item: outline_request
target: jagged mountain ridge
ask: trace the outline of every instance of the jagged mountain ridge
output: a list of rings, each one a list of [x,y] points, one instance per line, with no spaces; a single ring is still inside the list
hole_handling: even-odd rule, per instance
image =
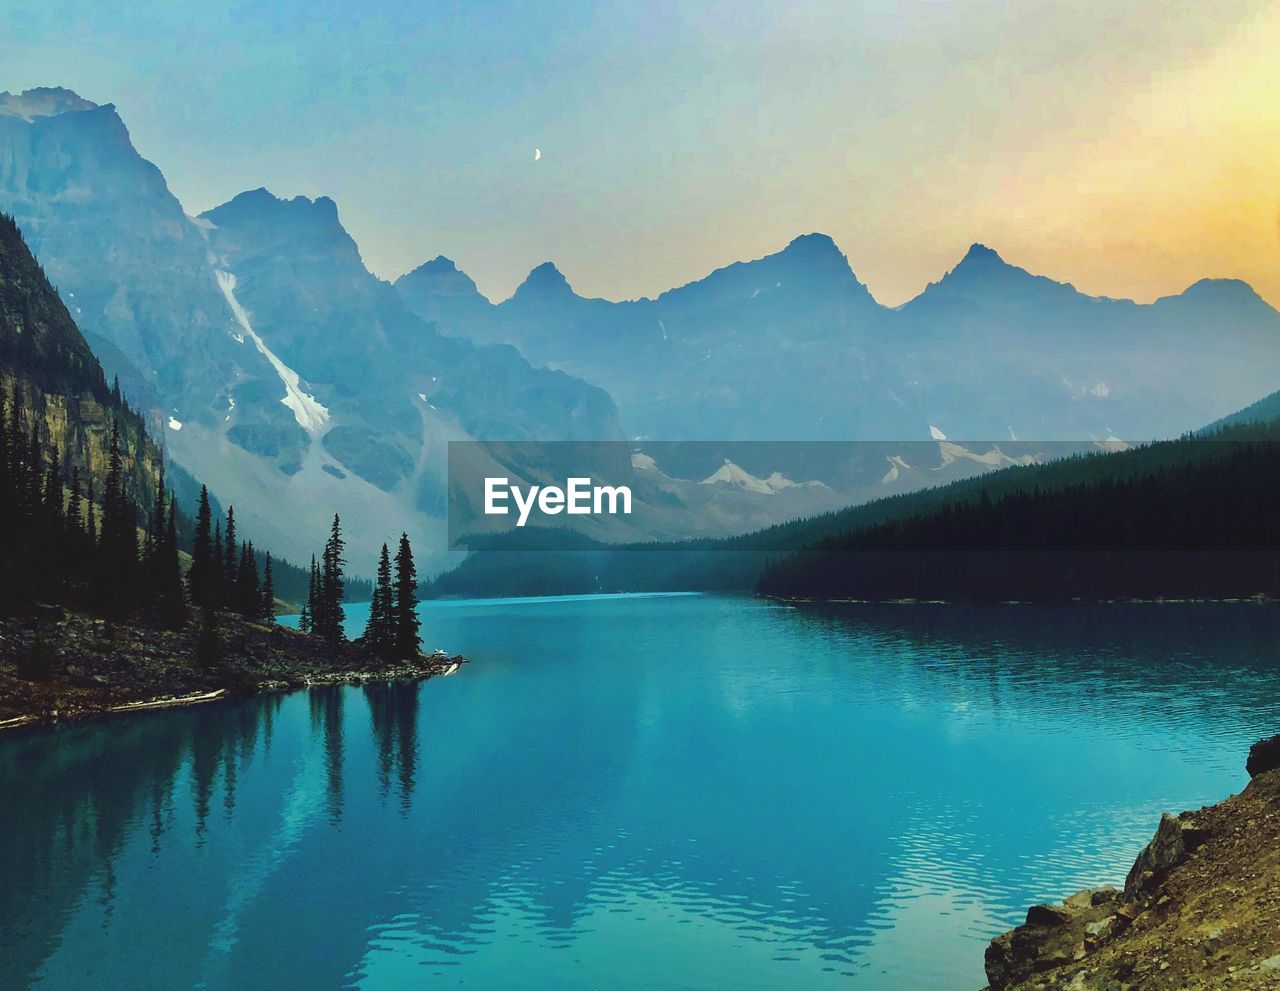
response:
[[[696,439],[918,439],[934,424],[964,439],[1102,440],[1115,435],[1136,439],[1175,435],[1230,412],[1252,396],[1276,388],[1271,369],[1280,358],[1280,315],[1238,279],[1206,279],[1150,304],[1085,295],[1070,285],[1012,266],[986,245],[975,244],[952,270],[900,308],[883,307],[872,298],[829,236],[801,236],[775,255],[731,265],[653,299],[617,302],[579,297],[555,267],[540,265],[510,299],[492,305],[458,272],[445,299],[430,276],[453,263],[440,259],[395,281],[405,301],[450,333],[513,344],[534,361],[565,369],[606,386],[617,401],[633,436]]]
[[[6,408],[6,422],[12,424],[14,394],[21,394],[23,435],[34,429],[43,451],[56,450],[65,474],[76,471],[87,487],[91,482],[99,493],[104,492],[113,425],[119,424],[124,491],[140,506],[153,504],[161,459],[160,451],[147,435],[142,417],[128,408],[107,384],[103,371],[59,296],[26,245],[15,222],[0,213],[0,383]]]
[[[609,395],[564,373],[533,367],[511,347],[484,347],[443,335],[409,309],[396,291],[367,271],[331,200],[280,200],[264,190],[250,191],[196,219],[186,215],[157,168],[137,153],[114,106],[93,104],[63,90],[0,95],[0,209],[10,210],[45,263],[97,355],[135,401],[161,411],[169,452],[269,543],[295,559],[306,560],[335,510],[349,522],[353,563],[367,568],[379,543],[403,530],[428,538],[441,530],[445,442],[475,436],[509,439],[612,439],[622,436]]]
[[[878,403],[848,385],[883,374],[882,342],[868,338],[840,364],[828,360],[851,326],[871,327],[883,314],[829,236],[813,234],[797,238],[781,252],[755,262],[737,262],[656,298],[619,302],[579,297],[551,262],[536,267],[511,298],[494,306],[474,292],[464,306],[455,292],[446,305],[431,293],[432,270],[417,269],[394,283],[403,296],[421,315],[431,315],[445,332],[479,340],[514,344],[533,362],[567,370],[604,386],[620,405],[627,430],[632,436],[666,439],[849,439],[853,436],[846,421],[851,411],[869,425],[884,418]],[[900,433],[886,421],[880,434],[897,437]],[[740,319],[747,304],[751,319]]]

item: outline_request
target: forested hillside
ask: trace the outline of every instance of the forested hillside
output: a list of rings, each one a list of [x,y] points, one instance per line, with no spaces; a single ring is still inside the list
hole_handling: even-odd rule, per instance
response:
[[[750,592],[815,597],[971,597],[1070,594],[1092,597],[1171,594],[1222,595],[1251,594],[1275,585],[1267,575],[1280,541],[1267,514],[1275,493],[1280,421],[1219,428],[1210,434],[1142,446],[1128,451],[1077,456],[1030,467],[1011,467],[983,476],[862,505],[725,540],[621,546],[601,545],[548,532],[545,551],[508,551],[496,539],[430,586],[434,595],[513,595],[672,590]],[[1089,579],[1054,581],[1054,574],[1076,575],[1079,565],[1064,554],[1122,554],[1136,570],[1118,570],[1108,581],[1088,590]],[[963,568],[953,581],[940,574],[912,592],[918,574],[944,568]],[[990,570],[1011,569],[1008,583],[984,585],[979,579]],[[1168,591],[1140,579],[1146,571],[1169,575]],[[861,564],[838,564],[856,541]],[[1205,579],[1172,581],[1181,567]],[[1013,553],[1025,554],[1017,568],[1003,559]],[[930,548],[947,551],[948,558],[923,556]],[[1115,560],[1092,573],[1101,581]],[[880,559],[887,555],[902,555],[892,567]],[[1176,558],[1167,572],[1159,553]],[[1023,571],[1042,573],[1028,586]],[[1244,568],[1230,580],[1229,568]]]
[[[1274,512],[1280,479],[1280,421],[1223,428],[1205,436],[1155,444],[1129,453],[1087,459],[1047,469],[1028,469],[1021,487],[983,486],[936,506],[846,531],[765,566],[756,590],[767,595],[814,598],[1024,600],[1135,598],[1220,598],[1280,594],[1280,517]]]

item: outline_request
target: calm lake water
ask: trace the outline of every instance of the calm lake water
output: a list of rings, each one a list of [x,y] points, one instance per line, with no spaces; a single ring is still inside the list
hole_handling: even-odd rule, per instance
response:
[[[1243,786],[1247,744],[1280,728],[1280,620],[1270,607],[846,607],[802,611],[747,599],[686,596],[432,603],[423,608],[426,641],[473,657],[458,676],[417,685],[326,689],[0,736],[0,987],[7,989],[555,989],[920,989],[971,991],[981,986],[984,942],[1020,920],[1027,904],[1121,878],[1162,813],[1215,801]]]

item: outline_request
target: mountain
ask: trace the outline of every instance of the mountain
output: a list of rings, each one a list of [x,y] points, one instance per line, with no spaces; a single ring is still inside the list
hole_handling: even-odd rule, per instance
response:
[[[509,300],[491,305],[467,282],[452,282],[449,296],[412,272],[395,283],[409,305],[450,334],[516,345],[531,361],[576,373],[607,388],[617,401],[627,430],[638,439],[920,439],[939,431],[969,440],[1127,440],[1176,435],[1238,407],[1244,398],[1275,387],[1267,371],[1280,357],[1280,315],[1239,280],[1205,280],[1151,304],[1089,296],[1073,287],[1009,264],[992,248],[975,243],[955,267],[911,301],[893,310],[875,302],[830,237],[811,233],[766,258],[733,264],[655,298],[618,302],[582,298],[554,266],[540,265]]]
[[[235,342],[225,333],[229,315],[210,274],[204,237],[189,221],[158,169],[138,155],[114,106],[93,104],[66,90],[47,89],[0,95],[0,208],[12,214],[110,376],[116,375],[135,402],[151,405],[181,397],[187,407],[210,405],[236,358]]]
[[[946,494],[944,502],[829,536],[765,567],[756,590],[771,596],[824,599],[1037,601],[1274,597],[1280,589],[1280,522],[1271,508],[1280,479],[1280,420],[1223,427],[1207,437],[1186,437],[1126,451],[1025,469],[1022,486],[1001,492],[994,475]]]
[[[490,305],[488,300],[480,294],[473,280],[458,269],[453,260],[439,256],[396,280],[394,286],[410,308],[423,319],[444,326],[455,326],[465,322],[482,322]]]
[[[1201,280],[1182,293],[1147,304],[1086,295],[1071,287],[1009,264],[990,248],[975,244],[956,267],[897,312],[901,335],[911,342],[900,359],[918,394],[927,395],[930,421],[953,435],[1064,439],[1119,436],[1129,440],[1175,436],[1235,409],[1246,399],[1275,388],[1268,366],[1280,356],[1280,316],[1244,283],[1232,280]]]
[[[368,272],[331,199],[281,199],[259,188],[194,218],[186,215],[158,168],[138,155],[114,106],[95,105],[63,89],[0,95],[0,208],[12,212],[109,374],[117,375],[134,403],[159,412],[171,459],[202,481],[266,544],[295,559],[307,560],[336,509],[345,519],[354,566],[368,570],[379,543],[406,529],[417,538],[443,535],[445,444],[452,439],[614,439],[623,436],[609,395],[565,373],[533,367],[513,349],[446,337],[410,309],[397,291]],[[429,557],[430,540],[418,544]]]
[[[1280,419],[1280,391],[1277,391],[1238,411],[1215,422],[1204,428],[1203,433],[1212,433],[1224,427],[1239,424],[1260,423]]]
[[[118,393],[108,386],[103,371],[59,296],[26,245],[13,218],[0,214],[0,387],[8,411],[6,424],[12,435],[14,395],[22,397],[20,431],[25,439],[34,431],[42,450],[57,449],[64,472],[77,471],[86,484],[92,482],[100,494],[104,489],[113,424],[119,424],[125,494],[142,506],[152,504],[162,453],[147,437],[142,417],[127,406]]]
[[[135,587],[137,506],[154,506],[162,455],[146,434],[142,418],[127,406],[116,389],[108,387],[100,366],[10,217],[0,214],[0,548],[0,616],[45,603],[83,597],[105,606]],[[32,655],[18,657],[18,670],[39,673],[42,658]],[[171,593],[178,583],[176,538],[172,545]],[[127,559],[132,567],[115,569]]]
[[[658,297],[617,303],[578,296],[564,275],[550,262],[536,267],[509,300],[493,306],[476,293],[468,293],[465,313],[455,297],[445,301],[413,272],[395,283],[407,302],[421,315],[440,321],[441,331],[478,340],[513,344],[534,363],[568,371],[604,386],[618,402],[629,434],[640,438],[756,440],[902,436],[876,399],[850,383],[892,376],[872,331],[887,311],[877,305],[829,236],[814,234],[796,238],[782,251],[757,261],[736,263]]]

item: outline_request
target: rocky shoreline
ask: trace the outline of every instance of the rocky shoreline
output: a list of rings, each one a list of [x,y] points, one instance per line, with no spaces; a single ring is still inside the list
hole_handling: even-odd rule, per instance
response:
[[[439,654],[388,663],[376,657],[358,641],[334,647],[287,628],[251,622],[228,613],[219,616],[217,641],[211,646],[194,623],[176,631],[123,623],[59,609],[47,609],[35,617],[0,621],[0,730],[41,723],[199,703],[265,691],[289,691],[311,686],[382,680],[420,680],[455,670],[466,658]]]
[[[1079,892],[1059,904],[1032,906],[1023,925],[992,940],[985,957],[989,991],[1208,991],[1212,989],[1280,989],[1280,736],[1255,744],[1246,767],[1253,779],[1242,793],[1203,810],[1163,815],[1155,836],[1137,857],[1122,889],[1108,888]]]

